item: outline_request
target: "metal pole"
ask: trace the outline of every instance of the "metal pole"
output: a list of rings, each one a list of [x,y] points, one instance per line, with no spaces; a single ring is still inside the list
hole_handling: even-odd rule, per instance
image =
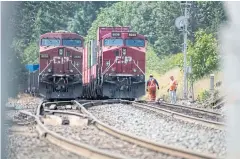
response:
[[[184,66],[183,71],[184,69],[183,88],[183,99],[187,99],[187,67],[186,69],[187,65],[187,41],[188,25],[188,20],[189,16],[188,9],[188,2],[186,1],[184,14],[185,18],[184,27],[184,44],[183,49],[184,47],[183,51],[184,55]]]
[[[210,91],[213,92],[214,90],[214,74],[211,74],[210,77]]]
[[[194,101],[194,85],[193,80],[194,82],[193,78],[192,69],[192,56],[190,59],[191,73],[191,87],[192,97],[192,101]]]

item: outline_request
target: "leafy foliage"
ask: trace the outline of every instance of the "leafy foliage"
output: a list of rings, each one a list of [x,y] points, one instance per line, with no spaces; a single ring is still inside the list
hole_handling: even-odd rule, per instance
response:
[[[210,93],[209,91],[205,90],[204,90],[200,92],[197,98],[197,100],[202,102],[208,100],[209,99],[211,94]]]
[[[173,54],[181,52],[182,44],[182,34],[177,29],[174,24],[175,19],[183,13],[179,2],[168,1],[150,2],[130,2],[126,1],[122,2],[52,2],[19,2],[16,8],[15,18],[12,19],[12,24],[16,29],[16,35],[13,41],[12,45],[15,51],[20,54],[23,54],[26,48],[33,43],[37,42],[39,35],[50,31],[66,29],[80,34],[87,37],[87,39],[95,39],[98,26],[131,26],[132,30],[138,31],[140,33],[147,36],[154,52],[159,56],[164,55]],[[189,38],[194,41],[195,33],[200,27],[204,29],[215,36],[219,25],[227,19],[223,8],[222,2],[192,2],[190,25],[189,29],[190,33]]]
[[[212,34],[208,34],[203,30],[202,29],[195,33],[195,42],[193,43],[189,42],[188,50],[187,55],[187,63],[189,66],[190,62],[190,58],[192,61],[192,69],[191,80],[195,81],[217,70],[219,67],[220,58],[217,51],[217,41]],[[171,69],[175,67],[183,68],[183,53],[179,53],[174,55],[166,56],[159,58],[151,47],[148,49],[147,56],[147,70],[150,71],[154,71],[160,73],[164,73]]]
[[[133,30],[138,32],[148,37],[151,44],[152,44],[153,48],[157,55],[167,55],[170,53],[174,54],[180,52],[181,52],[183,40],[181,32],[176,29],[175,24],[175,19],[179,16],[183,14],[182,9],[179,2],[168,1],[152,2],[126,2],[119,2],[115,4],[108,8],[106,8],[99,13],[97,19],[92,23],[92,27],[88,30],[88,34],[87,39],[95,39],[96,37],[97,28],[100,26],[131,26]],[[189,36],[192,42],[195,36],[195,32],[201,28],[205,29],[209,33],[216,35],[217,30],[220,24],[226,20],[225,12],[224,11],[222,2],[193,2],[191,10],[191,15],[189,29]]]
[[[51,1],[47,2],[28,2],[18,2],[18,5],[16,5],[16,11],[11,20],[11,24],[15,29],[16,27],[15,36],[13,40],[12,46],[15,52],[19,54],[22,58],[23,63],[29,63],[34,62],[33,57],[35,57],[36,49],[33,43],[37,43],[40,35],[47,32],[58,30],[62,30],[79,31],[82,35],[86,35],[88,28],[90,28],[92,22],[96,17],[98,12],[101,7],[105,7],[115,2],[62,2]],[[31,53],[27,51],[33,49],[33,45],[35,50]],[[28,56],[34,56],[30,58]]]
[[[88,3],[87,1],[82,3],[84,4],[80,6],[75,13],[73,18],[70,17],[69,19],[68,26],[68,30],[70,31],[77,32],[81,35],[86,36],[87,34],[88,29],[90,28],[92,23],[96,18],[100,8],[108,6],[114,3],[112,2],[93,2],[89,1]]]
[[[25,64],[31,63],[32,64],[36,64],[40,61],[38,61],[39,53],[39,48],[37,44],[35,43],[31,43],[24,51],[24,52],[22,56],[23,61],[21,61]]]
[[[188,55],[189,59],[191,56],[192,60],[192,68],[193,80],[196,80],[204,76],[204,75],[212,73],[212,72],[218,68],[219,64],[219,56],[217,50],[217,41],[212,34],[208,34],[202,30],[200,30],[195,34],[196,42],[194,43],[190,43],[189,47],[188,48]]]

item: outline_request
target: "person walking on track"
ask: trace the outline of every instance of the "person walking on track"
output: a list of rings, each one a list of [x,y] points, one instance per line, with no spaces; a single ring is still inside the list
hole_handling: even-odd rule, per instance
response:
[[[149,93],[149,100],[151,101],[155,101],[156,99],[156,87],[157,87],[159,91],[159,86],[157,80],[153,78],[153,76],[154,75],[150,74],[150,78],[147,82],[147,90]]]
[[[176,94],[177,87],[178,85],[177,80],[175,80],[173,76],[170,76],[170,88],[169,86],[168,93],[170,90],[170,94],[169,92],[170,96],[171,104],[175,104],[177,99]]]

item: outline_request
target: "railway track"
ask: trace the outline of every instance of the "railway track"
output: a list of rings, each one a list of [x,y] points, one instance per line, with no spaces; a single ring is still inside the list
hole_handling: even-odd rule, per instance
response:
[[[114,101],[100,101],[88,103],[82,105],[78,105],[81,107],[81,111],[90,116],[98,128],[107,132],[108,133],[125,140],[136,144],[156,151],[159,152],[170,154],[173,156],[176,156],[184,158],[216,158],[216,156],[203,154],[189,150],[182,149],[178,147],[166,145],[167,144],[159,144],[159,143],[144,139],[130,133],[126,133],[104,123],[99,120],[91,113],[86,109],[99,105],[110,104],[118,103],[129,104],[133,104],[133,102],[116,100]]]
[[[36,115],[30,113],[25,111],[21,111],[23,114],[34,117],[36,121],[37,125],[37,129],[41,137],[45,138],[52,143],[73,153],[79,155],[89,158],[99,158],[97,159],[106,158],[132,158],[121,155],[116,155],[116,153],[109,153],[109,152],[85,143],[82,143],[74,138],[69,139],[60,134],[50,130],[51,129],[53,130],[57,128],[59,132],[63,133],[63,130],[67,130],[65,129],[59,130],[59,127],[50,127],[44,124],[44,118],[49,115],[60,114],[67,116],[77,116],[84,119],[87,119],[88,126],[93,126],[97,127],[99,131],[105,132],[105,134],[111,135],[116,140],[123,142],[125,142],[125,146],[131,144],[134,149],[132,150],[138,149],[138,151],[144,149],[144,151],[148,150],[149,152],[145,153],[150,155],[150,151],[156,155],[163,155],[178,158],[186,158],[197,159],[208,158],[213,159],[217,156],[204,154],[171,146],[160,144],[146,140],[118,130],[102,122],[85,109],[94,106],[106,104],[121,103],[129,104],[129,101],[111,100],[108,101],[103,101],[89,102],[81,105],[78,101],[65,102],[68,104],[72,104],[72,109],[66,110],[67,106],[64,110],[52,110],[48,109],[52,103],[48,106],[42,104],[38,106],[37,110]],[[61,105],[54,108],[56,109],[61,108]],[[108,135],[107,138],[111,138]],[[114,150],[119,149],[118,147]],[[77,105],[77,107],[73,107]],[[133,156],[133,158],[137,156]]]
[[[223,146],[224,140],[224,131],[213,128],[203,124],[198,124],[190,118],[187,120],[180,120],[174,116],[170,112],[169,114],[163,113],[155,109],[135,102],[123,101],[117,101],[123,104],[116,104],[115,105],[113,101],[108,103],[104,102],[99,102],[83,104],[90,114],[95,114],[98,118],[109,126],[109,125],[122,132],[127,132],[127,134],[133,134],[136,136],[147,139],[147,141],[152,141],[155,143],[161,143],[164,145],[175,145],[184,149],[190,150],[194,150],[194,152],[204,152],[204,154],[217,154],[217,158],[221,158],[226,151],[224,145]],[[109,104],[105,106],[103,104]],[[165,112],[170,110],[164,110]]]
[[[193,116],[198,118],[202,118],[208,120],[219,122],[224,122],[225,118],[225,116],[221,113],[214,111],[204,109],[200,108],[198,108],[187,106],[174,104],[164,103],[157,103],[156,106],[160,106],[158,107],[166,109],[173,111],[188,115]]]
[[[45,112],[43,106],[44,108],[44,103],[40,104],[37,109],[36,115],[33,116],[35,117],[37,124],[37,129],[41,137],[43,137],[52,143],[62,148],[80,156],[83,156],[87,158],[106,159],[122,159],[125,157],[120,156],[98,149],[93,146],[92,146],[66,138],[53,131],[49,130],[43,123],[43,117],[42,115],[46,116],[47,113],[54,114],[54,113],[67,114],[72,114],[70,113],[80,116],[82,115],[75,112],[64,111],[60,111],[60,110],[54,112],[54,110],[51,111],[49,110]],[[27,112],[21,112],[30,115],[32,115]],[[68,101],[67,101],[66,103],[72,103]],[[60,103],[62,102],[58,102],[56,103]]]
[[[155,109],[140,103],[118,100],[110,100],[106,101],[96,101],[92,102],[86,101],[70,101],[41,103],[37,108],[35,115],[26,111],[20,111],[20,113],[35,119],[36,123],[37,123],[36,128],[41,137],[46,139],[53,144],[58,146],[74,154],[88,158],[95,158],[99,159],[104,158],[139,158],[143,157],[152,158],[176,158],[197,159],[208,158],[213,159],[217,158],[217,156],[184,149],[178,147],[162,144],[138,137],[135,135],[117,129],[104,123],[99,120],[91,113],[87,109],[92,107],[101,105],[119,103],[132,105],[132,106],[151,110],[152,111],[159,112]],[[75,127],[71,129],[67,126],[67,128],[61,125],[63,122],[55,126],[49,126],[44,118],[50,115],[51,116],[58,116],[62,118],[61,121],[67,121],[66,123],[71,125],[71,120],[69,120],[69,116],[73,116],[78,117],[85,121],[85,123],[87,119],[87,124],[80,130]],[[106,140],[109,139],[108,142],[114,141],[119,146],[112,146],[108,147],[109,143],[105,148],[103,145],[103,140],[99,142],[104,136]],[[80,139],[74,136],[68,135],[64,131],[68,130],[71,132],[69,134],[77,134],[77,132],[83,132],[78,136],[82,137]],[[90,132],[95,134],[95,139],[90,139],[86,141],[85,137],[89,136]],[[87,142],[96,140],[91,145]],[[86,131],[88,135],[83,136]],[[126,153],[130,150],[132,154]],[[101,138],[99,134],[104,134]],[[71,138],[67,137],[71,136]],[[98,145],[97,147],[94,145]],[[100,143],[95,142],[97,141]]]
[[[190,107],[181,105],[177,105],[165,103],[155,103],[149,104],[141,102],[132,102],[132,105],[143,108],[158,112],[166,115],[170,115],[176,118],[176,119],[180,119],[184,121],[200,124],[205,126],[214,128],[224,130],[226,125],[224,123],[224,118],[222,114],[215,112],[203,109]]]
[[[115,137],[97,128],[95,124],[93,123],[87,125],[86,117],[82,114],[62,111],[63,112],[57,111],[51,111],[52,113],[57,114],[60,116],[68,114],[70,118],[70,116],[79,116],[81,119],[76,122],[80,124],[82,119],[82,121],[83,125],[75,127],[73,126],[46,126],[51,130],[57,132],[61,135],[67,138],[70,138],[75,141],[79,142],[83,142],[87,144],[89,144],[103,150],[106,149],[111,152],[115,154],[119,154],[124,158],[135,158],[140,159],[147,158],[151,159],[160,158],[164,159],[165,158],[169,158],[167,159],[173,158],[178,159],[178,157],[171,156],[141,147],[123,140]],[[72,119],[69,124],[74,123]]]
[[[35,117],[32,115],[28,115],[34,113],[37,106],[37,104],[30,106],[26,106],[22,105],[19,110],[19,107],[12,106],[10,107],[6,107],[4,115],[5,115],[5,119],[4,126],[5,130],[4,133],[6,137],[4,138],[6,145],[6,156],[4,157],[11,159],[16,158],[20,159],[37,158],[54,158],[63,159],[67,158],[72,159],[85,159],[84,157],[78,156],[74,154],[69,151],[59,148],[59,147],[39,138],[38,133],[36,129]],[[28,113],[21,113],[26,111]]]

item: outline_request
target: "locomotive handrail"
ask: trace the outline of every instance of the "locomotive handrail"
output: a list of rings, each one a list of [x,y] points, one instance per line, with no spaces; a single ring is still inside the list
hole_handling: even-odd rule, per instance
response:
[[[144,75],[145,77],[145,74],[141,69],[136,63],[134,59],[133,61],[134,63],[138,68]]]
[[[113,63],[112,62],[112,66],[111,64],[108,68],[107,67],[103,73],[103,75],[107,73],[106,72],[116,63],[116,58]]]
[[[50,63],[44,68],[42,72],[40,72],[39,76],[44,72],[53,61],[54,60],[50,60]]]
[[[78,72],[82,77],[82,73],[74,66],[76,65],[73,65],[72,60],[69,60],[74,68],[78,71]]]

